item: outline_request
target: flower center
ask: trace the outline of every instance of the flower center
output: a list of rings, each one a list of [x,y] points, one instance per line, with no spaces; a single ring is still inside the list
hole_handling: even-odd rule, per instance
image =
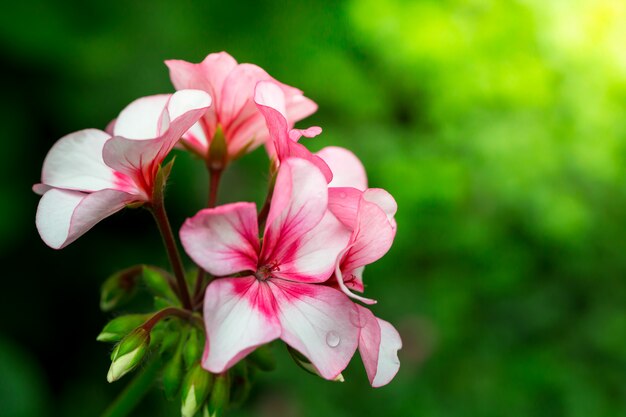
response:
[[[261,281],[266,281],[272,277],[272,273],[276,271],[281,271],[277,260],[275,260],[267,264],[259,267],[255,275],[256,278]]]

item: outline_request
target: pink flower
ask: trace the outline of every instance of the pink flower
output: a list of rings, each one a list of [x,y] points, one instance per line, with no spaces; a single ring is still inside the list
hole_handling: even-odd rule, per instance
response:
[[[320,134],[322,129],[316,126],[305,129],[291,129],[286,117],[287,97],[278,84],[270,81],[262,81],[257,84],[255,91],[254,101],[265,119],[269,133],[270,140],[265,143],[268,153],[274,160],[275,164],[279,165],[281,161],[294,157],[305,159],[311,162],[321,170],[328,182],[332,180],[333,175],[330,169],[323,159],[313,154],[303,145],[297,142],[303,136],[311,138]]]
[[[360,318],[354,303],[340,291],[322,284],[333,274],[338,253],[348,245],[350,233],[327,209],[328,193],[326,179],[316,166],[304,159],[292,158],[283,161],[278,172],[262,245],[259,243],[256,207],[253,203],[236,203],[202,211],[186,221],[181,230],[181,240],[186,251],[198,265],[219,278],[210,283],[205,295],[204,316],[207,334],[207,340],[202,366],[214,373],[222,372],[235,364],[258,346],[279,338],[308,358],[323,378],[334,379],[346,367],[358,344]]]
[[[238,64],[234,58],[225,52],[209,54],[201,63],[195,64],[180,60],[169,60],[165,62],[169,68],[172,82],[177,90],[192,88],[209,92],[214,101],[214,105],[199,122],[183,138],[184,144],[203,158],[208,158],[209,147],[220,126],[227,145],[228,160],[233,160],[265,143],[269,136],[263,119],[253,103],[254,88],[260,80],[273,80],[286,96],[285,109],[289,126],[317,111],[317,104],[302,95],[302,91],[278,82],[258,66],[251,64]]]
[[[368,189],[365,170],[356,156],[343,148],[329,147],[321,150],[318,154],[327,162],[334,174],[333,180],[329,185],[329,210],[340,220],[342,224],[352,231],[348,244],[338,256],[333,282],[347,295],[367,304],[374,304],[375,301],[353,293],[350,289],[363,292],[364,288],[362,274],[365,266],[381,258],[391,247],[397,230],[394,216],[397,210],[397,204],[391,195],[382,189]],[[378,387],[389,383],[398,371],[400,364],[396,352],[403,346],[399,334],[391,324],[374,316],[367,308],[357,305],[360,320],[359,351],[372,386]]]
[[[141,98],[133,102],[122,111],[112,127],[114,137],[100,130],[88,129],[72,133],[60,139],[50,150],[43,164],[41,183],[34,186],[34,191],[42,195],[36,215],[36,224],[43,241],[52,248],[59,249],[71,243],[104,218],[120,210],[130,203],[151,201],[155,177],[160,164],[183,134],[199,119],[211,104],[211,97],[203,91],[188,90],[169,95],[159,95]]]

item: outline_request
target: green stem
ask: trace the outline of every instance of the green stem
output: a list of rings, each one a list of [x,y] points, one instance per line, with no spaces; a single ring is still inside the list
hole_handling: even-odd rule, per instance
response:
[[[169,307],[159,311],[156,313],[141,326],[147,331],[150,332],[155,325],[161,320],[169,316],[176,316],[182,319],[189,321],[195,321],[195,323],[201,327],[204,325],[202,319],[194,314],[187,310],[180,309],[175,307]]]
[[[119,395],[115,400],[104,412],[100,417],[125,417],[129,415],[151,388],[157,376],[159,370],[162,364],[161,360],[157,358],[149,362],[134,378]]]
[[[218,191],[222,173],[224,171],[221,169],[215,169],[209,168],[210,183],[209,190],[208,204],[208,208],[213,208],[216,206],[217,200]]]
[[[157,198],[155,198],[150,207],[160,232],[176,279],[179,292],[183,306],[188,310],[192,310],[192,305],[188,287],[186,281],[182,262],[165,208],[162,195]]]

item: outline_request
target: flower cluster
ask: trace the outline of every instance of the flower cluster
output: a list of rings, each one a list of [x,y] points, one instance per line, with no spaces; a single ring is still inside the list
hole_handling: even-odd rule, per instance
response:
[[[176,93],[143,97],[129,104],[105,130],[87,129],[64,136],[52,148],[44,161],[41,182],[32,188],[41,195],[35,223],[44,242],[54,249],[64,248],[106,217],[126,207],[142,206],[153,212],[172,265],[173,275],[153,267],[133,268],[115,275],[103,287],[103,309],[116,305],[139,275],[170,295],[168,304],[155,313],[115,318],[98,339],[119,342],[113,353],[109,380],[115,380],[134,368],[150,349],[167,351],[168,330],[186,343],[169,342],[174,352],[181,346],[198,351],[197,360],[191,355],[182,387],[183,415],[194,415],[206,402],[209,408],[218,383],[259,347],[278,339],[285,341],[298,364],[326,379],[337,381],[358,348],[372,387],[386,385],[399,370],[397,351],[402,347],[399,335],[391,324],[374,316],[366,306],[376,302],[357,293],[364,292],[363,269],[386,254],[394,240],[396,203],[388,192],[368,186],[364,167],[354,154],[344,148],[328,147],[313,154],[298,139],[320,135],[321,128],[295,129],[293,124],[316,111],[317,105],[299,90],[278,82],[256,65],[238,63],[224,52],[211,54],[198,64],[175,60],[166,61]],[[163,205],[163,190],[172,164],[163,163],[175,147],[190,151],[204,161],[211,176],[209,207],[188,218],[179,232],[183,248],[199,269],[193,284],[186,274]],[[266,203],[260,210],[250,201],[215,206],[219,178],[230,163],[263,144],[269,156],[271,177]],[[172,322],[171,317],[206,335],[192,349],[188,334],[163,327],[160,348],[153,341],[159,323]]]

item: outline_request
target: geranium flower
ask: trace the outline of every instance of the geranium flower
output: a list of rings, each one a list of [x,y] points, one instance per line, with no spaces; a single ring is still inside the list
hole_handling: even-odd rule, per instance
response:
[[[328,283],[336,286],[349,296],[367,304],[374,304],[374,300],[355,294],[351,290],[363,292],[364,288],[362,275],[365,266],[378,260],[391,248],[396,232],[396,224],[394,217],[398,205],[389,193],[381,189],[367,189],[367,179],[364,168],[356,156],[346,149],[335,147],[323,148],[318,154],[327,162],[334,175],[333,180],[329,185],[329,209],[352,233],[348,244],[338,257],[334,277]],[[356,304],[359,314],[359,349],[371,386],[378,387],[390,382],[399,370],[400,363],[396,353],[402,346],[401,338],[396,329],[389,323],[374,316],[372,312],[363,306]]]
[[[216,134],[223,134],[227,149],[227,162],[233,160],[265,143],[268,138],[268,133],[263,118],[256,109],[253,99],[255,86],[260,80],[273,80],[284,93],[286,98],[285,107],[287,119],[290,126],[313,113],[317,110],[317,105],[311,100],[303,96],[302,91],[276,81],[264,69],[252,64],[238,64],[234,58],[225,52],[209,54],[201,63],[195,64],[180,60],[169,60],[165,62],[170,70],[170,76],[173,84],[177,90],[192,88],[207,91],[213,97],[214,105],[205,115],[183,138],[184,145],[203,158],[207,159],[210,145]]]
[[[197,264],[218,278],[211,282],[205,293],[204,314],[207,337],[202,366],[214,373],[222,372],[235,364],[258,346],[279,338],[304,355],[325,379],[335,379],[347,365],[357,347],[360,319],[354,303],[340,291],[322,284],[333,274],[337,255],[348,244],[350,233],[327,209],[328,192],[326,179],[320,170],[309,161],[298,158],[283,160],[277,174],[274,192],[261,244],[259,243],[256,207],[254,203],[236,203],[203,210],[185,222],[181,230],[181,240],[186,251]]]
[[[211,104],[211,98],[206,92],[195,90],[184,90],[171,95],[158,95],[141,98],[133,102],[124,109],[111,127],[114,136],[96,129],[88,129],[72,133],[58,140],[48,153],[43,164],[41,183],[34,186],[34,191],[42,195],[37,211],[36,220],[37,229],[45,243],[55,249],[63,248],[78,238],[100,221],[131,203],[151,202],[156,173],[161,163],[182,135],[201,117]]]

